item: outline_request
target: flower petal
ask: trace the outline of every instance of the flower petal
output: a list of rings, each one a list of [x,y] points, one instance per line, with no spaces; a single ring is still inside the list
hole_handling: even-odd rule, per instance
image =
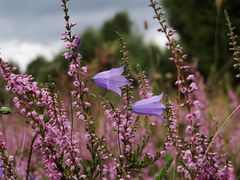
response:
[[[124,72],[125,66],[122,66],[118,68],[113,68],[110,70],[111,76],[118,75],[120,75]]]
[[[121,96],[121,88],[117,86],[110,86],[108,89],[115,92],[120,96]]]
[[[95,84],[99,86],[107,89],[108,87],[107,83],[108,84],[106,77],[105,79],[103,78],[94,78],[93,80]]]
[[[162,114],[165,109],[166,109],[165,105],[160,102],[163,96],[163,92],[161,95],[157,96],[149,97],[151,98],[141,100],[137,102],[132,105],[132,111],[138,114],[149,115],[155,116],[156,117],[160,119],[164,119],[163,118]]]
[[[164,109],[165,111],[165,107],[162,103],[158,102],[160,103],[156,103],[145,105],[135,106],[133,105],[132,107],[132,111],[135,112],[139,114],[152,115],[156,115],[163,112]]]
[[[121,75],[115,75],[117,76],[113,76],[108,79],[109,84],[112,85],[121,87],[128,84],[129,81],[123,76]]]
[[[139,101],[134,104],[135,105],[139,106],[140,105],[150,104],[156,102],[160,102],[161,98],[162,100],[163,94],[162,92],[159,96],[155,96],[145,99],[143,99]]]
[[[93,78],[94,79],[105,79],[109,78],[109,72],[108,71],[104,71],[104,72],[97,73]]]
[[[112,68],[111,70],[107,71],[101,72],[95,75],[93,78],[94,83],[99,86],[115,92],[119,95],[121,96],[121,87],[128,84],[129,81],[125,78],[122,74],[124,70],[124,66],[123,66],[119,68]]]

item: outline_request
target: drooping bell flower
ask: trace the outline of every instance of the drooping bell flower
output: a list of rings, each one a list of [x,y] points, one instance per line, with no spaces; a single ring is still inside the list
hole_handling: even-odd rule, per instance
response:
[[[146,115],[150,115],[158,118],[162,120],[164,119],[162,115],[163,111],[166,109],[165,105],[160,102],[163,96],[163,92],[162,94],[158,96],[154,96],[146,99],[143,99],[137,102],[132,105],[132,111],[138,114]]]
[[[121,68],[113,68],[110,70],[101,72],[95,75],[93,78],[94,83],[99,86],[115,92],[120,96],[121,96],[121,87],[122,87],[128,84],[129,81],[121,74],[124,72],[124,66],[119,67]]]

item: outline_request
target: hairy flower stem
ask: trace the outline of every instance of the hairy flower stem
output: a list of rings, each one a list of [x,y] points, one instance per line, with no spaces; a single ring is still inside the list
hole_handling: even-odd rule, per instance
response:
[[[29,178],[29,174],[31,162],[31,160],[33,148],[34,143],[37,137],[38,133],[36,133],[33,138],[31,142],[30,152],[29,153],[27,167],[26,174],[26,178],[24,179],[28,180]]]

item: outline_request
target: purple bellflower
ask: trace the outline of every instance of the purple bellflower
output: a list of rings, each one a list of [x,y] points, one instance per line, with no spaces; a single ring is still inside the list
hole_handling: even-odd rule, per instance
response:
[[[81,45],[82,40],[80,36],[76,35],[76,36],[73,43],[73,48],[72,49],[75,54],[77,50]]]
[[[4,174],[3,169],[0,165],[0,178],[4,177]]]
[[[162,115],[163,111],[166,109],[165,105],[160,102],[163,96],[163,92],[162,94],[158,96],[154,96],[146,99],[143,99],[137,102],[132,105],[132,111],[138,114],[147,115],[149,115],[154,116],[162,120],[164,120],[163,116]]]
[[[129,81],[121,74],[124,72],[124,66],[119,67],[121,68],[113,68],[110,70],[101,72],[95,75],[93,78],[94,83],[99,86],[115,92],[120,96],[121,96],[121,87],[127,85]]]

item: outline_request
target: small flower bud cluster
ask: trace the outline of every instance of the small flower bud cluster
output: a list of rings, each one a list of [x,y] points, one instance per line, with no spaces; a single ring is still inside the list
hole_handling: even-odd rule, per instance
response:
[[[0,70],[2,77],[6,82],[8,88],[7,90],[12,92],[16,95],[13,100],[16,108],[21,113],[23,117],[30,119],[34,129],[40,133],[34,146],[35,150],[39,152],[42,156],[44,163],[46,171],[50,177],[62,177],[61,170],[63,164],[59,164],[59,159],[65,158],[67,166],[69,166],[69,169],[73,170],[78,161],[75,155],[78,150],[73,147],[70,143],[70,128],[69,121],[66,115],[66,111],[61,102],[62,106],[58,106],[58,96],[55,94],[51,95],[51,93],[45,88],[39,88],[36,83],[31,76],[23,75],[19,75],[14,73],[15,69],[11,68],[7,63],[2,60],[0,62]]]
[[[130,154],[133,149],[133,144],[135,141],[135,134],[134,136],[135,131],[133,127],[137,120],[135,114],[130,110],[134,96],[133,95],[133,91],[134,87],[133,84],[133,80],[130,76],[130,73],[128,67],[128,51],[127,46],[124,40],[120,36],[120,45],[122,56],[122,64],[127,67],[126,68],[125,72],[125,76],[129,81],[127,85],[124,88],[123,101],[124,99],[123,108],[119,111],[121,112],[119,121],[119,125],[121,128],[120,140],[122,141],[123,145],[123,152],[121,153],[125,154],[123,155]]]
[[[179,165],[177,169],[180,174],[184,177],[194,179],[197,177],[205,177],[202,179],[208,179],[214,177],[216,177],[212,179],[220,179],[218,173],[223,169],[226,164],[222,158],[222,156],[217,152],[212,153],[208,152],[204,154],[204,151],[209,148],[209,139],[202,133],[204,132],[199,133],[200,126],[206,124],[203,113],[205,112],[201,108],[201,103],[198,99],[196,90],[199,89],[196,81],[196,77],[193,73],[192,66],[186,65],[187,55],[183,54],[182,48],[172,37],[175,33],[175,31],[168,28],[166,24],[166,20],[162,20],[163,12],[161,8],[156,1],[150,0],[150,7],[152,7],[155,13],[154,19],[157,19],[160,25],[158,31],[163,33],[167,39],[166,47],[172,52],[172,57],[168,58],[175,63],[177,72],[177,80],[175,83],[178,87],[178,91],[179,93],[176,99],[177,109],[176,119],[180,119],[180,112],[185,114],[185,118],[188,123],[185,128],[185,132],[182,136],[178,138],[175,144],[178,156],[181,160],[184,165]],[[183,103],[180,103],[180,95],[183,95],[184,99]],[[184,113],[184,108],[187,104],[187,113]],[[177,130],[177,134],[179,133]]]
[[[123,56],[122,58],[123,62],[123,66],[125,66],[125,76],[128,80],[128,84],[122,89],[124,90],[123,97],[123,106],[120,108],[114,108],[112,104],[107,101],[102,104],[105,110],[105,121],[104,125],[106,133],[106,137],[108,144],[112,144],[111,149],[117,149],[118,156],[106,165],[106,172],[115,170],[115,175],[116,173],[118,179],[130,179],[134,174],[136,169],[141,167],[135,167],[134,161],[139,160],[146,160],[149,164],[146,164],[146,166],[156,161],[160,157],[153,154],[153,144],[148,144],[149,146],[146,144],[150,142],[146,135],[144,140],[142,140],[142,130],[145,130],[145,127],[141,129],[140,133],[140,128],[138,122],[138,118],[131,109],[133,98],[133,81],[130,77],[128,66],[127,48],[122,38],[120,38],[121,51]],[[141,141],[143,141],[144,146],[140,154],[138,154],[135,158],[133,157],[136,152],[135,147],[137,143],[136,140],[136,136],[139,136],[141,134]],[[111,127],[117,134],[112,134]],[[142,146],[137,145],[139,149]],[[145,78],[145,83],[148,83]],[[148,87],[149,91],[150,93],[150,87]]]
[[[229,32],[228,34],[229,38],[230,51],[234,52],[233,53],[233,59],[235,60],[234,69],[235,67],[238,71],[238,74],[236,74],[237,79],[238,78],[240,78],[240,72],[239,74],[240,68],[240,46],[238,46],[237,42],[236,38],[237,40],[237,35],[235,35],[234,31],[235,27],[233,27],[231,22],[230,19],[230,18],[226,10],[225,11],[226,25],[227,25]]]
[[[65,59],[70,60],[70,61],[75,59],[76,58],[80,58],[79,55],[81,55],[77,53],[77,51],[81,44],[81,40],[80,36],[76,35],[77,34],[72,35],[72,28],[76,26],[78,24],[76,23],[72,23],[68,20],[70,20],[70,16],[68,14],[67,2],[70,0],[62,0],[62,4],[61,5],[63,9],[64,13],[65,25],[66,31],[61,35],[64,37],[60,38],[64,41],[66,51],[67,50],[64,54]]]
[[[146,76],[144,71],[139,71],[138,77],[139,89],[139,96],[145,99],[152,97],[153,93],[152,94],[152,89],[150,85],[150,83]]]
[[[164,33],[167,40],[166,47],[171,51],[172,55],[173,56],[169,58],[169,60],[174,62],[176,66],[177,74],[177,80],[175,83],[178,87],[178,91],[184,96],[185,100],[183,104],[184,105],[192,106],[192,102],[189,98],[190,94],[194,93],[198,88],[195,81],[195,76],[192,72],[191,74],[192,69],[190,65],[186,65],[186,61],[188,57],[187,55],[182,53],[182,48],[172,36],[175,35],[176,31],[172,29],[169,29],[167,25],[166,24],[166,20],[162,20],[164,13],[161,6],[154,0],[150,0],[150,2],[149,6],[153,8],[155,15],[153,18],[158,20],[160,27],[157,31]]]
[[[168,116],[167,121],[165,124],[168,130],[167,135],[167,137],[164,144],[163,149],[161,152],[161,155],[164,156],[166,152],[170,152],[173,153],[175,152],[171,152],[175,146],[177,146],[178,141],[177,130],[177,123],[176,114],[176,110],[174,106],[171,102],[169,102],[167,112]]]
[[[209,144],[209,140],[205,136],[198,133],[195,133],[188,142],[183,140],[182,141],[178,140],[181,144],[182,145],[177,148],[181,149],[181,153],[179,157],[184,165],[178,165],[177,170],[177,172],[186,178],[191,178],[196,177],[199,179],[211,179],[209,178],[218,179],[222,179],[222,177],[233,177],[233,171],[231,168],[227,169],[226,170],[226,166],[232,167],[231,163],[229,161],[226,165],[224,161],[221,161],[221,157],[218,152],[213,152],[205,154],[205,150],[208,146]]]
[[[77,35],[72,33],[72,29],[76,24],[69,21],[70,17],[68,14],[67,1],[62,0],[62,4],[63,10],[65,14],[64,19],[65,19],[66,27],[65,25],[66,30],[63,34],[62,40],[63,40],[65,44],[65,48],[66,52],[64,54],[65,59],[70,61],[68,69],[68,74],[72,79],[74,89],[70,92],[73,99],[72,105],[76,111],[76,118],[84,122],[85,131],[85,135],[87,142],[88,149],[92,159],[92,166],[90,167],[91,171],[90,173],[86,171],[88,171],[89,167],[83,167],[83,173],[82,177],[87,177],[91,180],[95,174],[99,172],[102,177],[103,169],[101,164],[109,158],[108,154],[108,150],[105,145],[105,138],[99,138],[96,132],[95,122],[91,113],[91,104],[89,100],[89,89],[86,83],[85,79],[88,72],[88,66],[81,66],[81,54],[77,52],[77,51],[81,44],[81,38]],[[95,164],[97,162],[100,164]],[[90,174],[88,176],[85,174]]]

